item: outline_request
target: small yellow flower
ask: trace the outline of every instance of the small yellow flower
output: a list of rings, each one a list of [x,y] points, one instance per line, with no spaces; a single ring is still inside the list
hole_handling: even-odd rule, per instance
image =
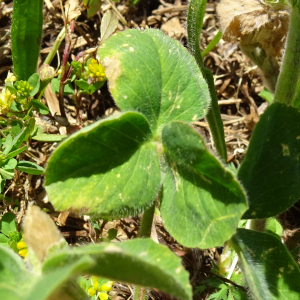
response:
[[[100,291],[111,291],[112,289],[112,287],[114,283],[114,281],[108,281],[99,288]]]
[[[94,276],[91,276],[91,278],[92,284],[94,289],[97,290],[99,286],[98,277]]]
[[[0,94],[0,114],[6,114],[10,108],[12,104],[12,103],[16,96],[11,94],[11,93],[7,88],[3,88],[2,92]]]
[[[93,288],[89,288],[88,291],[89,296],[92,297],[96,294],[96,290]]]
[[[8,70],[8,74],[6,80],[5,78],[5,83],[10,82],[15,82],[17,79],[15,75],[14,77],[14,74],[9,71]]]
[[[88,68],[90,71],[91,72],[90,77],[92,78],[96,78],[100,81],[103,81],[105,78],[105,71],[104,67],[100,64],[98,62],[96,59],[92,59],[90,63],[88,64]]]
[[[103,292],[102,291],[99,295],[100,300],[107,300],[108,298],[108,294]]]
[[[18,252],[20,256],[26,258],[28,254],[28,251],[26,243],[23,241],[21,241],[17,243],[17,247],[19,250],[19,252]]]

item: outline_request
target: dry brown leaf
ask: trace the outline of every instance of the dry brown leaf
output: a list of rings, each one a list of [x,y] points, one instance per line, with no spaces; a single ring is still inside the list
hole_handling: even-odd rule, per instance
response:
[[[79,16],[81,15],[81,11],[80,7],[79,0],[67,0],[67,1],[65,4],[65,14],[67,19],[67,23],[70,23],[71,20],[75,19]]]
[[[265,4],[261,1],[257,0],[222,0],[217,7],[217,12],[219,16],[224,41],[233,42],[231,43],[238,42],[245,46],[249,45],[260,44],[266,53],[267,56],[279,56],[284,45],[285,37],[287,33],[289,21],[289,8],[282,4],[271,5]]]
[[[50,247],[56,244],[60,243],[64,241],[63,237],[51,218],[37,206],[31,205],[28,208],[24,221],[24,238],[28,248],[32,250],[35,254],[37,258],[40,262],[43,262],[45,258]]]

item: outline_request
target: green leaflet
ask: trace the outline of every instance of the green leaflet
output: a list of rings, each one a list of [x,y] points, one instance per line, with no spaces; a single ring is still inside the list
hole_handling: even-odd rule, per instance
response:
[[[76,133],[62,143],[55,154],[51,156],[46,169],[46,189],[52,202],[59,211],[72,207],[85,210],[91,214],[112,217],[122,216],[131,214],[136,215],[155,200],[160,184],[160,173],[158,159],[156,152],[155,144],[147,141],[151,138],[149,123],[141,114],[134,112],[129,112],[113,117],[102,120]]]
[[[243,229],[238,229],[236,234],[232,238],[232,245],[238,254],[241,261],[243,271],[252,297],[251,299],[258,300],[266,299],[275,300],[300,300],[300,271],[298,266],[279,239],[269,234]]]
[[[183,122],[177,121],[173,121],[163,128],[162,139],[168,159],[168,165],[166,168],[166,177],[164,181],[163,198],[161,206],[161,211],[165,226],[171,235],[179,242],[188,247],[211,248],[211,247],[220,246],[234,234],[240,218],[247,208],[246,198],[242,188],[238,182],[206,148],[205,144],[200,134],[194,130],[191,126]]]
[[[255,128],[244,160],[238,172],[238,177],[246,191],[249,203],[249,210],[244,214],[243,218],[250,219],[260,219],[278,215],[293,205],[299,199],[300,195],[299,185],[300,181],[300,114],[299,109],[291,107],[281,103],[273,103],[261,117]]]
[[[162,31],[150,29],[144,31],[130,30],[120,32],[108,39],[99,50],[98,53],[104,67],[106,67],[106,73],[109,83],[109,88],[118,106],[124,111],[133,110],[142,113],[148,120],[153,131],[158,128],[171,121],[177,119],[188,122],[195,121],[207,114],[210,98],[207,85],[194,59],[180,43],[169,38]]]
[[[43,7],[43,0],[14,0],[13,5],[13,11],[11,33],[12,49],[12,53],[14,72],[18,79],[19,80],[28,80],[31,75],[36,72],[38,58],[39,54],[42,35],[43,15],[42,9]]]

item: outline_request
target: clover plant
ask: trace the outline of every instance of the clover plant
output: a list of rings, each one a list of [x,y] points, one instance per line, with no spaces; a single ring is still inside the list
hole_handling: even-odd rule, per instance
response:
[[[227,265],[221,262],[217,268],[219,275],[230,277],[238,259],[244,274],[237,278],[245,278],[247,288],[253,299],[300,299],[300,269],[279,238],[282,230],[273,217],[285,211],[299,199],[300,168],[299,55],[299,1],[291,0],[291,19],[286,48],[273,102],[260,119],[254,130],[244,161],[238,170],[232,170],[227,164],[227,155],[223,128],[212,74],[204,65],[199,45],[206,4],[206,0],[190,0],[187,22],[189,50],[159,30],[147,29],[143,31],[130,29],[111,35],[118,24],[111,13],[106,14],[101,26],[101,41],[99,47],[78,55],[71,65],[67,63],[69,52],[68,36],[75,24],[66,27],[60,37],[66,34],[66,42],[60,78],[53,74],[42,81],[36,70],[42,27],[42,0],[38,1],[38,11],[34,11],[36,1],[28,0],[21,3],[14,0],[12,33],[14,80],[8,80],[1,99],[7,117],[5,126],[14,121],[16,125],[5,137],[0,174],[12,174],[13,169],[43,171],[37,167],[16,161],[12,158],[26,149],[20,145],[30,137],[42,139],[43,135],[35,125],[32,116],[33,109],[48,115],[48,109],[39,101],[48,83],[52,80],[52,88],[59,94],[61,114],[64,119],[63,97],[69,83],[90,94],[100,88],[107,79],[110,92],[121,112],[83,128],[63,141],[49,158],[45,173],[45,186],[50,200],[57,211],[70,210],[96,218],[112,219],[143,214],[139,238],[121,243],[108,242],[72,248],[68,246],[49,217],[37,207],[29,206],[24,225],[24,238],[18,247],[28,247],[27,265],[8,247],[0,244],[0,298],[11,299],[84,299],[88,297],[82,288],[87,289],[78,275],[100,276],[115,281],[123,281],[136,285],[135,299],[146,299],[144,287],[157,288],[179,299],[192,299],[192,289],[179,258],[166,247],[149,240],[155,208],[159,208],[166,230],[185,247],[211,248],[225,245],[222,257],[228,257]],[[207,118],[217,151],[217,156],[206,148],[205,140],[191,123],[203,117]],[[218,281],[209,279],[202,284],[218,286],[220,290],[214,297],[223,297],[230,292],[233,297],[245,298],[245,290],[241,293]],[[88,288],[90,294],[98,291],[93,282]],[[4,228],[1,241],[11,238]],[[18,46],[23,40],[26,47],[20,52]],[[45,63],[49,64],[53,57],[51,52]],[[24,7],[28,10],[28,15],[20,13]],[[91,5],[91,1],[84,1],[84,5]],[[32,23],[32,15],[39,15]],[[214,43],[221,37],[219,32]],[[23,25],[33,30],[24,30]]]

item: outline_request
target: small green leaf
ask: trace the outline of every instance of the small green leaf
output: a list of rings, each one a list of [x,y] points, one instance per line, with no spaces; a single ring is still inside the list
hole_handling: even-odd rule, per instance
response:
[[[23,124],[21,120],[12,120],[9,124],[11,127],[10,131],[13,136],[14,136],[18,135],[21,131],[23,127]]]
[[[14,231],[18,230],[17,229],[16,220],[15,222],[16,215],[10,212],[6,212],[2,217],[0,221],[0,231],[6,235],[7,236],[9,236],[9,232]]]
[[[81,89],[87,92],[87,93],[89,92],[89,88],[90,86],[86,81],[82,80],[75,80],[76,85]]]
[[[36,164],[29,161],[19,161],[17,166],[16,169],[20,171],[25,172],[29,174],[36,175],[40,175],[44,173],[44,168],[41,167],[37,165]]]
[[[278,238],[281,239],[281,237],[283,233],[283,229],[281,225],[275,218],[271,217],[266,220],[265,231],[266,233],[273,234]]]
[[[13,140],[11,134],[8,134],[6,137],[6,139],[4,143],[4,149],[3,154],[6,155],[9,153],[12,148],[14,144],[13,145]]]
[[[33,141],[34,140],[46,142],[59,142],[67,138],[67,135],[48,134],[44,133],[45,134],[39,134],[32,136]]]
[[[117,230],[113,228],[112,228],[108,231],[107,236],[107,238],[110,240],[112,240],[116,238],[117,236]]]
[[[60,80],[61,79],[55,78],[54,77],[51,81],[51,87],[52,91],[56,94],[59,94]],[[71,84],[72,83],[67,83],[64,87],[64,94],[66,95],[70,95],[74,94],[74,90]]]
[[[10,152],[7,156],[8,159],[12,158],[16,156],[21,153],[27,149],[27,146],[24,146],[14,151]]]
[[[148,29],[144,31],[134,30],[126,30],[118,33],[107,40],[99,50],[98,54],[104,67],[106,68],[106,73],[109,83],[109,88],[118,106],[121,110],[128,111],[137,111],[143,114],[149,121],[151,128],[156,129],[166,123],[176,119],[188,122],[199,119],[207,114],[210,98],[208,88],[206,83],[194,59],[182,45],[178,42],[165,35],[162,31],[152,29]]]
[[[235,250],[238,254],[242,264],[242,269],[244,273],[252,298],[256,300],[267,299],[274,300],[299,299],[300,291],[300,271],[298,266],[280,240],[269,234],[243,229],[239,229],[232,239],[232,244]]]
[[[95,260],[95,264],[86,270],[86,274],[98,276],[148,287],[156,288],[172,295],[181,300],[188,300],[192,299],[192,292],[187,273],[181,264],[181,260],[165,246],[157,244],[150,239],[136,239],[120,243],[104,243],[74,248],[71,252],[63,251],[53,256],[46,260],[43,267],[43,272],[50,272],[60,266],[76,260],[84,255],[88,255]]]
[[[13,169],[15,168],[17,164],[17,160],[16,160],[12,158],[8,160],[3,164],[0,166],[4,169]]]
[[[98,81],[91,85],[86,82],[87,81],[81,80],[75,80],[76,85],[81,89],[88,93],[88,94],[92,94],[100,88],[102,87],[105,82],[106,81]]]
[[[238,182],[207,149],[201,135],[188,124],[178,121],[173,121],[163,128],[162,139],[167,155],[168,163],[169,167],[166,168],[166,177],[164,181],[163,198],[161,206],[161,212],[165,226],[169,233],[179,242],[185,246],[190,247],[209,248],[223,245],[235,232],[241,217],[247,208],[246,199],[243,189]]]
[[[13,179],[14,175],[14,170],[8,170],[10,169],[3,170],[5,169],[0,168],[0,173],[4,179],[9,179],[7,180]]]
[[[135,112],[128,112],[102,120],[82,129],[71,136],[61,144],[51,156],[46,169],[46,187],[50,200],[57,210],[62,210],[72,207],[80,209],[84,207],[85,213],[111,217],[134,215],[139,213],[154,201],[158,192],[160,184],[160,169],[155,144],[146,141],[152,137],[149,124],[143,115]]]
[[[31,87],[33,87],[32,91],[28,94],[32,97],[34,96],[38,93],[40,86],[40,78],[39,74],[35,73],[33,74],[29,77],[28,81]]]
[[[299,109],[279,103],[273,103],[265,112],[261,117],[254,130],[250,142],[245,158],[238,171],[238,177],[247,192],[249,204],[249,210],[244,214],[243,218],[247,219],[251,218],[256,219],[265,218],[278,215],[293,205],[300,197],[300,191],[299,187],[300,179],[300,114]]]
[[[49,113],[50,111],[49,110],[44,104],[37,100],[33,99],[32,99],[30,103],[31,103],[38,112],[44,115],[50,114]]]
[[[87,6],[88,6],[87,15],[88,18],[93,17],[97,12],[98,11],[100,10],[102,4],[102,0],[89,0]]]
[[[274,94],[269,91],[265,88],[258,94],[258,95],[268,102],[270,105],[273,102],[274,98]]]

